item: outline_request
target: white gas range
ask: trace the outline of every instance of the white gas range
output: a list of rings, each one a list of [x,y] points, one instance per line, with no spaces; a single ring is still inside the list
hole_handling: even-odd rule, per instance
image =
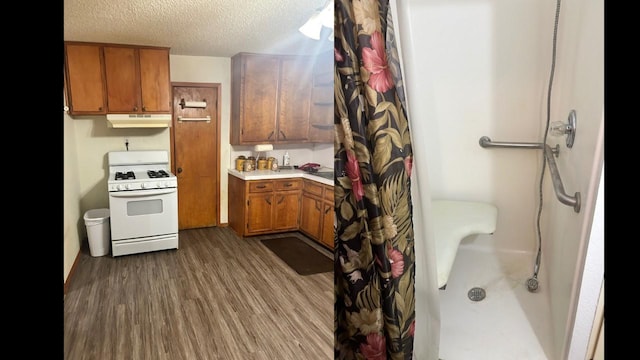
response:
[[[116,151],[108,153],[109,173],[108,183],[112,253],[113,257],[122,255],[168,249],[178,249],[178,222],[177,179],[175,175],[170,172],[168,152],[163,150],[140,150],[138,151]]]

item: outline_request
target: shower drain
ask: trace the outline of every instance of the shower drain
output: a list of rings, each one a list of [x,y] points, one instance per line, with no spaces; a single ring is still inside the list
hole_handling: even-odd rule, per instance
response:
[[[479,287],[474,287],[468,291],[468,296],[470,300],[475,301],[480,301],[484,299],[486,295],[486,293],[484,289]]]

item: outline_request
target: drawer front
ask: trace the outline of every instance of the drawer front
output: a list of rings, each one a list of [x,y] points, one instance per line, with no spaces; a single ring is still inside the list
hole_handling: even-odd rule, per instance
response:
[[[309,180],[305,180],[303,184],[303,191],[317,196],[322,197],[323,193],[323,185],[319,183]]]
[[[252,181],[250,182],[249,183],[249,192],[251,193],[262,192],[266,192],[273,191],[273,182],[271,181]]]
[[[324,199],[331,202],[334,202],[334,192],[333,188],[329,186],[325,186]]]
[[[302,181],[298,179],[288,179],[284,180],[278,180],[274,181],[274,189],[277,191],[296,190],[300,190],[302,187]]]

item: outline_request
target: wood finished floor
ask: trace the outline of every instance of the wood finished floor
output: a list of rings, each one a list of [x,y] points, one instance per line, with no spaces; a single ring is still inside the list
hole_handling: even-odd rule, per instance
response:
[[[84,248],[64,299],[64,358],[68,360],[85,359],[171,359],[270,360],[333,359],[333,272],[304,276],[299,275],[258,241],[267,236],[239,238],[227,227],[218,227],[180,231],[179,249],[112,257],[91,257]],[[277,234],[302,238],[300,233]]]

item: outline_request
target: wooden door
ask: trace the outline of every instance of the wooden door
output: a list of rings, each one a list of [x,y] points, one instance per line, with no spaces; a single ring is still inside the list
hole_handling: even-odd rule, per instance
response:
[[[104,47],[105,76],[106,80],[108,111],[114,113],[135,113],[140,111],[140,84],[137,55],[137,49],[130,47]]]
[[[173,97],[173,125],[172,129],[173,151],[172,171],[176,174],[178,181],[178,211],[179,229],[199,228],[216,226],[219,222],[220,156],[220,84],[178,83],[174,83],[172,87]],[[205,102],[207,107],[201,108],[181,107],[182,101],[187,102]],[[209,121],[204,120],[208,115]]]
[[[169,49],[153,49],[141,48],[139,51],[140,75],[142,107],[142,112],[159,112],[166,113],[171,111],[171,95],[170,80]]]
[[[106,114],[106,100],[104,88],[104,78],[102,70],[102,56],[101,47],[97,45],[65,44],[66,80],[68,100],[68,104],[70,108],[70,113],[75,115],[92,114]]]
[[[310,103],[311,101],[312,65],[310,61],[307,57],[298,56],[294,57],[286,57],[282,59],[279,106],[278,129],[277,138],[278,142],[304,142],[308,140]]]

